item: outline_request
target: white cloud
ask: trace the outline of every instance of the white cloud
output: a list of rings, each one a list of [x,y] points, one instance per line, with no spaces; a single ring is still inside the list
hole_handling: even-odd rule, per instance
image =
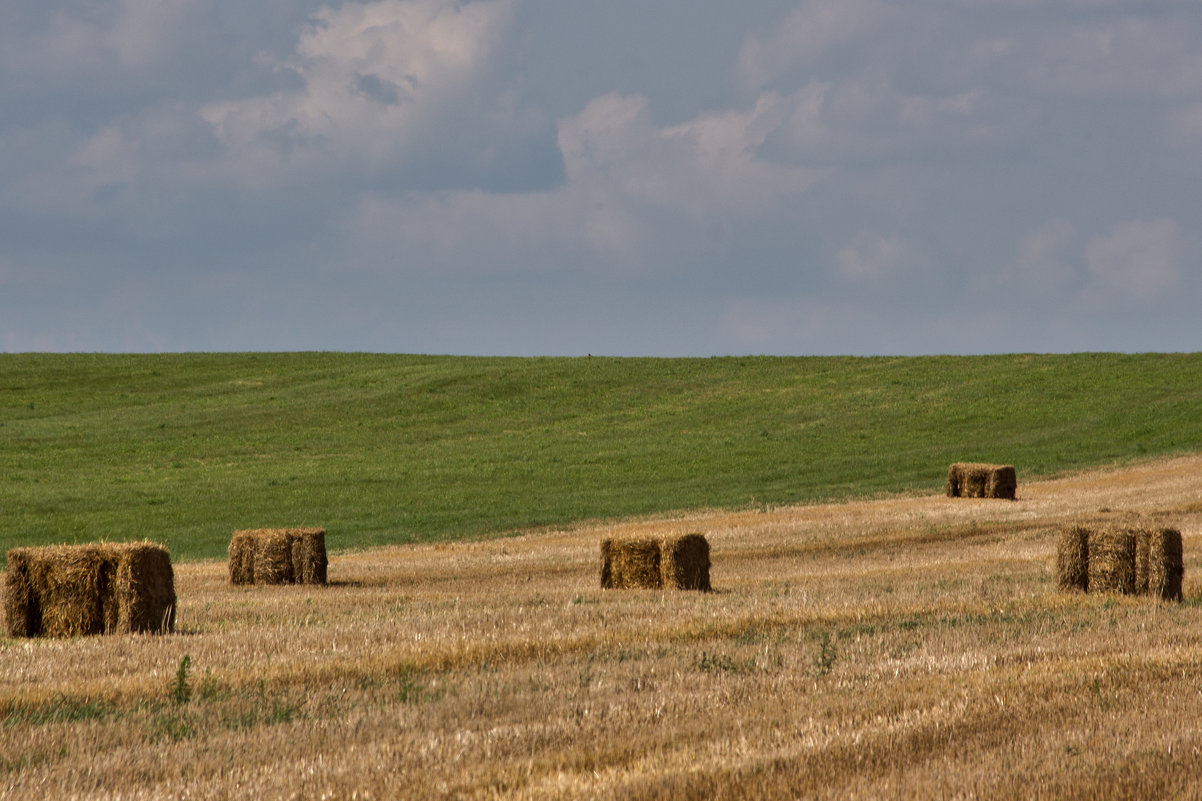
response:
[[[1002,131],[998,121],[990,116],[990,100],[986,92],[977,86],[945,94],[919,94],[900,91],[887,76],[848,77],[838,82],[809,81],[785,99],[789,117],[782,126],[781,140],[796,157],[812,162],[834,163],[930,152],[935,148],[979,147],[999,139]]]
[[[119,0],[112,3],[89,3],[77,8],[57,7],[47,13],[42,25],[33,29],[13,28],[7,32],[0,32],[0,67],[4,68],[6,82],[28,82],[42,87],[71,85],[78,86],[109,80],[116,75],[134,83],[154,82],[177,61],[181,49],[188,47],[210,11],[209,4],[191,0]]]
[[[684,213],[696,217],[719,216],[728,221],[756,216],[778,206],[784,199],[806,190],[819,178],[815,170],[765,161],[756,152],[768,136],[783,124],[788,108],[777,95],[765,94],[751,108],[707,113],[675,126],[659,129],[651,118],[648,101],[645,97],[611,94],[593,100],[577,115],[561,120],[558,139],[569,181],[593,189],[603,188],[628,202]]]
[[[295,58],[278,66],[293,70],[304,82],[302,90],[210,104],[200,111],[222,143],[236,155],[239,173],[272,181],[274,171],[304,169],[317,161],[329,166],[351,164],[380,166],[405,156],[416,138],[433,130],[437,121],[469,88],[488,76],[486,68],[500,43],[512,14],[513,0],[466,2],[455,0],[383,0],[373,3],[346,3],[336,9],[323,8],[299,37]]]
[[[1110,300],[1134,299],[1141,301],[1151,301],[1163,296],[1179,282],[1181,275],[1182,243],[1178,224],[1169,218],[1149,222],[1134,220],[1117,223],[1109,234],[1095,236],[1090,239],[1086,252],[1088,267],[1096,282],[1095,290]]]
[[[119,63],[127,69],[141,69],[166,62],[171,56],[175,42],[187,33],[187,23],[193,10],[197,5],[196,0],[120,0],[113,26],[105,32],[103,40],[116,56]]]
[[[1095,98],[1134,97],[1177,98],[1195,96],[1202,91],[1202,56],[1189,20],[1173,15],[1147,18],[1130,15],[1068,25],[1049,26],[1040,34],[1030,36],[1016,54],[1015,68],[1020,69],[1032,91]]]
[[[661,127],[654,124],[646,97],[609,94],[593,99],[577,114],[560,120],[558,140],[564,161],[566,183],[552,190],[524,193],[492,193],[476,190],[390,198],[375,195],[359,205],[347,231],[382,254],[405,245],[412,264],[424,263],[429,268],[473,271],[515,267],[521,270],[643,270],[655,267],[668,270],[707,247],[703,237],[718,229],[739,237],[738,228],[745,221],[796,216],[794,204],[822,178],[822,172],[763,160],[756,150],[783,122],[786,111],[778,97],[767,95],[750,108],[705,114],[675,126]]]
[[[772,82],[776,77],[799,66],[814,62],[832,48],[854,41],[874,26],[887,25],[892,15],[886,5],[876,0],[807,0],[788,14],[767,35],[753,35],[746,37],[739,53],[736,70],[743,84],[749,89],[758,90]]]
[[[852,282],[872,286],[879,286],[896,277],[903,276],[911,279],[923,266],[923,261],[914,246],[900,237],[883,235],[879,232],[865,229],[859,232],[854,239],[838,250],[836,259],[841,275]]]

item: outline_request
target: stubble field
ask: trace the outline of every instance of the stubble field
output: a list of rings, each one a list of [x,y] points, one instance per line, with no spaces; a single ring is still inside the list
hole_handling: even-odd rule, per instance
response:
[[[499,798],[514,799],[795,798],[1182,798],[1202,795],[1202,589],[1197,552],[1202,545],[1202,456],[1188,456],[1040,482],[1020,483],[1016,502],[953,499],[932,495],[654,519],[538,532],[504,540],[395,547],[332,555],[327,587],[231,587],[222,561],[177,564],[178,630],[174,636],[116,636],[61,640],[0,640],[0,798]],[[1068,520],[1138,517],[1180,528],[1185,541],[1185,603],[1057,593],[1053,565],[1056,527]],[[713,594],[599,589],[598,542],[612,534],[701,531],[711,543]]]

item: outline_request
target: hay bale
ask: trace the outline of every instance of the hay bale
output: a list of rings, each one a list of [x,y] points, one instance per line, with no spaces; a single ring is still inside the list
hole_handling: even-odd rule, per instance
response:
[[[601,585],[603,589],[614,589],[635,588],[658,589],[663,587],[663,575],[661,569],[661,549],[660,540],[653,538],[637,539],[604,539],[601,544]]]
[[[325,530],[316,528],[298,529],[259,529],[235,531],[229,546],[229,571],[231,584],[281,584],[290,583],[323,584],[327,582],[328,559],[325,544]]]
[[[664,587],[672,589],[710,591],[710,547],[704,536],[698,533],[692,533],[678,537],[665,539],[661,543],[661,553],[662,583]]]
[[[291,533],[292,539],[292,559],[294,579],[298,583],[323,585],[327,583],[328,558],[325,546],[325,532],[321,529],[299,529]]]
[[[175,614],[177,601],[169,552],[163,546],[148,542],[112,546],[117,556],[112,588],[116,610],[115,621],[110,625],[106,623],[106,630],[121,633],[146,632],[166,633],[174,631]]]
[[[1086,593],[1089,588],[1089,543],[1090,529],[1080,525],[1072,525],[1060,530],[1057,546],[1057,566],[1058,586],[1063,591],[1078,590]]]
[[[1016,473],[1014,466],[977,463],[967,463],[957,462],[949,466],[945,489],[948,497],[962,497],[993,498],[1014,500],[1017,486]]]
[[[606,539],[601,542],[601,586],[605,589],[640,588],[651,589],[678,589],[710,591],[710,547],[704,536],[694,533],[681,536],[662,538]]]
[[[1147,594],[1149,586],[1149,562],[1151,537],[1153,532],[1149,529],[1142,528],[1131,530],[1136,539],[1136,545],[1134,566],[1135,576],[1133,590],[1135,594]]]
[[[105,599],[111,592],[112,566],[98,545],[48,547],[33,556],[36,564],[34,574],[39,579],[36,586],[41,612],[40,630],[35,633],[53,637],[64,637],[99,634],[105,631]]]
[[[1183,563],[1183,545],[1180,531],[1168,527],[1148,532],[1149,545],[1147,593],[1164,600],[1182,601]]]
[[[255,580],[254,570],[256,546],[256,537],[253,531],[236,531],[232,536],[228,550],[228,568],[231,583],[236,585],[253,584]]]
[[[8,553],[9,566],[5,590],[5,612],[10,636],[70,636],[143,631],[173,631],[175,598],[170,558],[165,548],[151,543],[60,546],[12,549]]]
[[[1123,528],[1110,528],[1090,532],[1088,551],[1089,566],[1088,587],[1091,592],[1109,592],[1133,594],[1135,590],[1136,535],[1132,530]]]
[[[291,538],[286,530],[263,530],[257,538],[254,569],[256,584],[276,584],[295,583],[295,575],[292,562]]]
[[[24,637],[33,636],[41,630],[41,617],[40,596],[35,588],[40,584],[35,572],[34,552],[28,548],[14,548],[7,552],[7,564],[4,595],[4,607],[7,631],[10,637]]]

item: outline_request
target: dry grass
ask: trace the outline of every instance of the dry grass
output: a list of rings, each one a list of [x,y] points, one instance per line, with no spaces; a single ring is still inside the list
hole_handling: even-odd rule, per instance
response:
[[[919,798],[1183,798],[1202,794],[1202,732],[1178,722],[1202,717],[1202,584],[1197,579],[1202,538],[1202,456],[1026,485],[1015,503],[929,497],[632,522],[604,533],[634,539],[703,530],[712,550],[711,593],[640,590],[610,593],[597,587],[597,528],[535,533],[509,540],[377,550],[333,557],[329,585],[231,586],[224,562],[176,565],[177,635],[0,641],[0,798],[478,798],[482,799]],[[1147,598],[1057,592],[1056,533],[1069,522],[1120,523],[1137,515],[1142,525],[1173,526],[1184,537],[1185,603],[1166,604]]]

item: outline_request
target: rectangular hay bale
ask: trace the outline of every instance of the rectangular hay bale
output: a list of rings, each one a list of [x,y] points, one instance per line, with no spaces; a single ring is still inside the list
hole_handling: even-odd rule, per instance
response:
[[[7,630],[11,636],[73,636],[111,633],[173,631],[176,600],[169,554],[164,546],[148,543],[136,543],[57,546],[9,550],[4,602]]]
[[[1058,586],[1062,591],[1075,590],[1087,592],[1089,588],[1089,529],[1080,525],[1070,525],[1060,531],[1057,546],[1057,568]]]
[[[1147,592],[1155,597],[1164,600],[1182,601],[1183,596],[1182,588],[1184,571],[1183,562],[1183,545],[1180,531],[1172,528],[1162,528],[1149,532],[1148,583]]]
[[[1178,530],[1170,528],[1122,527],[1092,529],[1078,524],[1062,529],[1057,548],[1057,565],[1058,583],[1061,590],[1080,589],[1092,592],[1115,592],[1129,594],[1149,595],[1164,600],[1182,600],[1182,585],[1184,572],[1182,536]],[[1087,563],[1087,570],[1081,571],[1082,559]]]
[[[1152,531],[1146,528],[1133,530],[1136,541],[1134,568],[1135,573],[1134,594],[1147,594],[1149,586],[1149,567],[1150,546]]]
[[[1132,530],[1123,528],[1108,528],[1091,532],[1089,540],[1089,570],[1088,585],[1091,592],[1110,592],[1126,594],[1133,594],[1135,590],[1136,535]]]
[[[173,632],[177,600],[174,588],[174,577],[169,553],[166,548],[152,543],[134,543],[114,547],[117,556],[113,587],[116,604],[116,621],[107,630],[123,633],[146,632]]]
[[[295,583],[323,585],[327,583],[328,559],[325,544],[325,530],[317,528],[300,528],[296,529],[255,529],[235,531],[230,541],[228,566],[231,584],[286,584]]]
[[[256,584],[286,584],[295,583],[295,574],[293,569],[291,539],[286,530],[266,530],[261,533],[256,542],[254,570]]]
[[[635,539],[604,539],[601,544],[601,585],[603,589],[660,589],[663,585],[663,577],[661,569],[661,549],[659,540],[654,538]]]
[[[235,585],[255,584],[255,573],[254,569],[256,548],[256,538],[253,531],[236,531],[232,536],[228,550],[228,568],[231,583]]]
[[[660,538],[606,539],[601,542],[601,585],[603,589],[641,588],[646,589],[674,589],[710,591],[710,547],[704,536],[695,533],[679,536]]]
[[[663,575],[662,585],[672,589],[710,591],[710,548],[708,542],[702,534],[692,533],[678,537],[665,539],[661,544],[661,564]]]
[[[949,466],[945,488],[948,497],[993,498],[1015,500],[1017,482],[1015,468],[1010,465],[1002,465],[956,462]]]
[[[325,544],[325,532],[321,529],[301,529],[294,532],[292,543],[292,558],[294,578],[297,583],[323,585],[327,583],[328,560]]]

